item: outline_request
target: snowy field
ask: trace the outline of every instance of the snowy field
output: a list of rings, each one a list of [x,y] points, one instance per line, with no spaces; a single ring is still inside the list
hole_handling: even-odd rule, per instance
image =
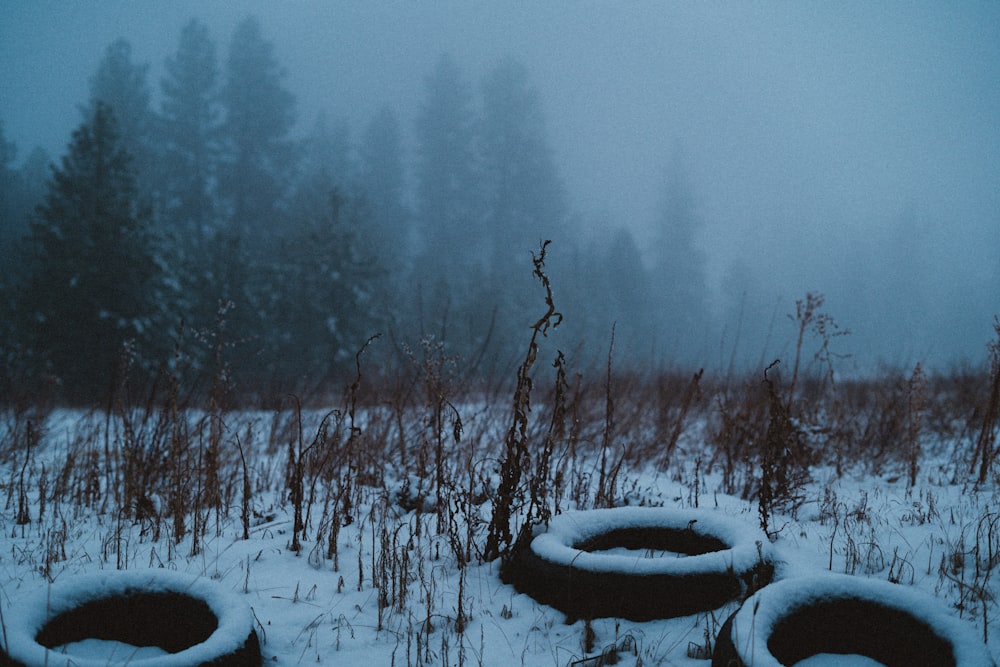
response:
[[[413,413],[406,424],[389,408],[335,412],[322,428],[322,413],[262,412],[215,415],[196,413],[170,421],[165,410],[133,415],[55,411],[28,426],[30,415],[7,414],[1,488],[5,495],[0,521],[0,607],[8,620],[18,613],[18,602],[50,584],[100,570],[163,568],[211,578],[243,598],[253,611],[267,665],[524,665],[528,666],[709,665],[716,633],[739,603],[681,618],[640,622],[611,618],[573,621],[501,581],[499,561],[484,562],[480,556],[490,520],[509,409],[440,403]],[[996,566],[1000,560],[1000,496],[992,480],[976,489],[970,467],[975,434],[966,431],[949,438],[924,429],[913,487],[906,457],[885,456],[876,464],[838,461],[827,451],[800,481],[792,508],[769,517],[777,580],[829,572],[894,583],[933,597],[939,612],[962,623],[1000,659]],[[619,401],[614,446],[602,447],[606,420],[558,439],[547,475],[549,508],[561,512],[604,504],[697,509],[761,530],[758,499],[753,492],[756,464],[750,459],[728,464],[713,433],[721,428],[713,406],[706,402],[688,417],[667,461],[633,435],[649,426]],[[615,548],[597,553],[642,560],[685,558],[681,553]],[[540,442],[552,412],[536,407],[530,428]],[[89,656],[124,649],[96,642],[74,647]],[[830,436],[812,434],[809,446],[822,451]],[[457,417],[461,417],[461,441],[455,442]],[[294,530],[297,513],[305,529]],[[799,664],[824,664],[820,657]]]

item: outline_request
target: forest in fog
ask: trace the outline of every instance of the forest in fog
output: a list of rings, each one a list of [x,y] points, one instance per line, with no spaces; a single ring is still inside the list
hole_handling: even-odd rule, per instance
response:
[[[660,183],[651,219],[634,221],[609,208],[595,213],[574,200],[551,136],[566,120],[547,113],[546,90],[517,53],[494,60],[480,76],[446,50],[423,75],[413,117],[400,111],[411,99],[385,104],[359,125],[332,114],[302,117],[285,63],[266,22],[250,16],[229,35],[215,35],[198,18],[187,21],[163,63],[140,60],[127,36],[104,45],[99,65],[88,79],[89,97],[78,101],[76,127],[57,156],[6,135],[0,116],[0,243],[7,266],[0,277],[0,365],[5,391],[52,391],[65,401],[102,401],[126,373],[150,380],[166,368],[208,381],[222,365],[240,396],[278,396],[340,383],[355,374],[356,354],[365,347],[366,365],[387,372],[435,350],[483,379],[511,372],[534,323],[546,312],[543,274],[563,319],[545,343],[564,352],[580,372],[602,367],[611,355],[618,367],[755,372],[793,350],[804,307],[813,310],[805,348],[821,362],[860,374],[887,365],[980,363],[1000,302],[1000,214],[973,243],[976,255],[946,244],[950,221],[928,216],[920,206],[901,200],[892,219],[874,232],[842,240],[846,220],[802,220],[804,241],[791,251],[763,235],[759,251],[719,260],[714,249],[732,244],[728,231],[708,223],[705,202],[725,197],[727,185],[704,180],[697,145],[665,126],[671,148],[652,169]],[[809,280],[791,279],[807,266]]]

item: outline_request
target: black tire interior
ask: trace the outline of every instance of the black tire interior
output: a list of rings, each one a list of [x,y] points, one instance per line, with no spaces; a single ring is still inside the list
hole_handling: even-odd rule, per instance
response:
[[[954,667],[956,663],[952,645],[934,633],[931,627],[904,611],[867,600],[844,598],[813,604],[794,611],[781,620],[773,630],[768,642],[768,651],[782,664],[791,665],[811,656],[822,653],[863,655],[891,667],[910,667],[917,664],[926,667]]]
[[[176,592],[131,592],[126,594],[92,600],[59,615],[47,622],[35,639],[42,646],[51,648],[86,639],[112,640],[136,646],[157,646],[170,653],[176,653],[207,640],[218,627],[218,620],[205,601]]]
[[[574,548],[589,552],[619,547],[638,550],[649,549],[668,551],[690,555],[699,555],[729,549],[728,545],[716,538],[698,533],[691,529],[678,529],[655,527],[641,527],[639,528],[626,528],[611,530],[573,545]]]

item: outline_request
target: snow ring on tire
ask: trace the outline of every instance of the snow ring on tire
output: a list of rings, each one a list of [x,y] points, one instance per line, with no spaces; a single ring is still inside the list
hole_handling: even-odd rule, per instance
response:
[[[901,585],[851,576],[829,574],[786,579],[775,583],[752,595],[724,624],[717,638],[712,667],[780,667],[794,664],[813,655],[826,654],[863,655],[889,667],[906,666],[993,667],[995,663],[973,627],[950,614],[936,599]]]
[[[546,530],[536,535],[526,547],[517,549],[503,565],[502,577],[519,591],[565,613],[570,621],[579,618],[619,617],[639,621],[683,616],[716,608],[741,596],[748,587],[764,585],[772,574],[768,542],[762,533],[735,519],[704,510],[628,507],[568,512],[552,518]],[[677,557],[646,558],[636,554],[594,553],[617,547],[674,552]]]
[[[138,647],[153,646],[163,649],[166,654],[148,658],[122,656],[122,660],[135,667],[257,666],[261,664],[260,646],[253,625],[252,613],[244,601],[215,582],[164,570],[110,571],[74,577],[54,584],[18,602],[4,613],[6,632],[0,639],[0,666],[31,667],[72,665],[79,667],[103,667],[124,662],[109,662],[107,658],[74,655],[56,648],[91,639],[114,641]]]

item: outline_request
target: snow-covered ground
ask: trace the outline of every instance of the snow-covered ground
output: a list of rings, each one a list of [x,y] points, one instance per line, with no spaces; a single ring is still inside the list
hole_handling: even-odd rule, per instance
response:
[[[269,418],[248,419],[246,425],[232,429],[245,447],[252,489],[250,539],[242,539],[239,477],[222,475],[223,495],[231,504],[226,512],[204,511],[205,532],[196,549],[190,533],[176,544],[168,520],[126,518],[109,493],[88,506],[69,500],[83,491],[66,487],[57,496],[61,475],[72,452],[80,469],[86,463],[79,436],[86,428],[77,413],[59,412],[50,416],[42,439],[26,463],[22,451],[2,464],[4,504],[0,513],[0,607],[8,624],[22,601],[50,584],[101,570],[163,568],[211,578],[246,601],[256,620],[266,665],[464,665],[597,666],[600,653],[617,649],[620,665],[707,665],[714,637],[737,603],[689,617],[640,623],[611,618],[566,624],[564,615],[501,583],[498,563],[476,559],[491,511],[490,499],[465,490],[476,477],[449,463],[449,511],[437,512],[432,492],[420,502],[403,502],[403,472],[387,469],[380,486],[367,487],[360,477],[350,487],[351,508],[341,511],[334,559],[324,539],[315,539],[337,514],[336,478],[311,480],[314,497],[299,553],[291,550],[294,513],[284,483],[288,452],[252,446],[268,442]],[[838,476],[832,468],[815,468],[798,513],[771,518],[779,533],[771,546],[779,580],[825,571],[896,583],[934,598],[939,612],[966,625],[1000,659],[996,566],[1000,560],[1000,497],[992,484],[978,490],[968,483],[952,483],[968,476],[948,446],[926,448],[916,486],[907,489],[906,475],[889,465],[882,475],[851,467]],[[650,464],[625,464],[618,476],[619,502],[700,509],[759,530],[757,502],[724,494],[721,473],[695,461],[697,427],[688,430],[667,471]],[[464,467],[478,472],[493,470],[500,447],[493,444],[492,453],[472,450]],[[168,498],[152,497],[153,509],[163,517]],[[576,479],[595,482],[596,462]],[[106,466],[96,463],[94,475],[107,486]],[[573,509],[573,494],[565,492],[559,510]],[[27,508],[29,523],[18,523],[19,500]],[[466,433],[477,433],[475,420],[466,418]],[[822,655],[799,665],[825,664]],[[478,431],[486,448],[490,427]],[[672,556],[637,552],[633,558]],[[86,645],[81,650],[100,653],[100,646]],[[50,495],[40,504],[40,486]],[[102,456],[103,443],[89,449]]]

